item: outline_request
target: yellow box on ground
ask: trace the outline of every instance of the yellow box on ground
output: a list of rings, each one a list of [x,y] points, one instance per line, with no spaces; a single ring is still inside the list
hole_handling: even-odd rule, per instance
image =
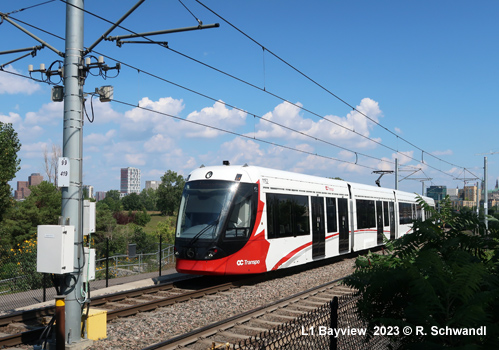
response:
[[[85,313],[82,317],[84,322],[86,322],[87,338],[89,339],[96,340],[105,339],[107,336],[107,310],[98,309],[94,308],[90,308],[87,316]]]

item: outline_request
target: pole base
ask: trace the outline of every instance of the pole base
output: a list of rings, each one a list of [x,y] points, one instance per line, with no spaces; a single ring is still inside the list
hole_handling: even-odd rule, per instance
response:
[[[92,339],[81,339],[79,342],[70,344],[65,344],[65,350],[83,350],[88,348],[92,346],[94,342]],[[48,350],[56,350],[56,343],[51,341],[46,342],[48,346]]]

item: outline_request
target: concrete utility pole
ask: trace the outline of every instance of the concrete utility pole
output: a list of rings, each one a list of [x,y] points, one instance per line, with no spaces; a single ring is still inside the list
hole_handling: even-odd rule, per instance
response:
[[[83,252],[82,207],[83,203],[82,190],[82,171],[83,83],[80,67],[82,66],[84,14],[82,10],[84,6],[84,0],[67,0],[66,9],[66,32],[64,70],[64,111],[63,134],[63,156],[69,158],[70,169],[69,174],[69,187],[62,187],[62,216],[64,223],[75,227],[74,261],[74,272],[63,275],[63,280],[61,284],[61,293],[66,296],[65,338],[68,345],[74,342],[77,343],[81,341],[81,336],[82,292],[82,273],[84,256]]]

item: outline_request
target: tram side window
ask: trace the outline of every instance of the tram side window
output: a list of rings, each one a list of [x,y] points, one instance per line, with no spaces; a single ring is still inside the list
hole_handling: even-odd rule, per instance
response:
[[[304,196],[281,194],[270,194],[266,194],[267,208],[268,234],[268,239],[273,238],[290,237],[310,234],[309,221],[309,216],[308,197]]]
[[[416,207],[416,219],[418,220],[422,220],[423,218],[422,209],[421,205],[417,204]]]
[[[376,228],[375,204],[374,200],[356,200],[357,212],[357,229]]]
[[[233,206],[229,215],[225,237],[227,239],[236,239],[249,237],[251,233],[251,229],[256,217],[256,199],[255,194],[257,190],[253,188],[253,185],[249,184],[240,184],[238,191],[233,200]]]
[[[326,204],[327,226],[327,232],[336,232],[338,231],[337,227],[336,198],[326,198]]]
[[[412,222],[413,222],[412,204],[410,203],[405,203],[399,202],[399,213],[400,221],[399,219],[400,224],[408,224]]]
[[[383,204],[384,223],[384,226],[389,226],[389,215],[388,202],[384,201]]]

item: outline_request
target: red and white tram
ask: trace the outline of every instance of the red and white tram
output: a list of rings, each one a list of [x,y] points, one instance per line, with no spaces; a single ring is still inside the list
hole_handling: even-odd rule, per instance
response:
[[[378,187],[246,165],[242,166],[222,166],[202,167],[195,170],[188,176],[183,193],[178,216],[175,244],[176,268],[178,272],[207,275],[246,274],[260,273],[290,267],[382,245],[384,239],[394,239],[411,232],[413,220],[424,217],[423,209],[416,203],[417,195]],[[433,199],[424,197],[429,205],[434,205]]]

